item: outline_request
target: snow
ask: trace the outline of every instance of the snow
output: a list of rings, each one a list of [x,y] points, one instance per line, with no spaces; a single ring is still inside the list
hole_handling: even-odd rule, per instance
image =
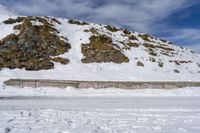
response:
[[[198,133],[200,129],[200,88],[191,88],[168,90],[153,89],[135,90],[122,90],[114,88],[97,90],[93,89],[77,89],[69,88],[65,89],[51,88],[39,88],[35,89],[31,88],[20,88],[4,87],[0,89],[0,132],[35,133],[49,132],[58,133],[105,133],[119,133],[123,132],[152,133],[156,132],[163,133],[171,132],[182,133]]]
[[[9,131],[17,133],[36,133],[48,132],[59,133],[119,133],[123,132],[152,133],[156,133],[154,132],[163,133],[173,132],[180,133],[188,132],[193,133],[198,133],[200,129],[199,126],[200,119],[199,112],[190,110],[184,111],[180,110],[166,111],[161,110],[151,111],[145,110],[141,111],[121,110],[107,110],[102,111],[100,110],[87,112],[75,111],[69,111],[46,109],[48,110],[20,110],[14,111],[10,110],[6,111],[0,111],[1,120],[1,124],[0,131],[3,132]]]
[[[3,98],[4,96],[6,97],[29,96],[42,96],[69,97],[73,96],[71,97],[91,96],[89,97],[95,96],[93,97],[102,96],[110,96],[108,97],[117,96],[121,96],[119,97],[125,96],[123,97],[132,96],[146,96],[144,97],[150,96],[163,97],[168,96],[172,97],[173,96],[199,96],[200,98],[200,88],[194,88],[196,87],[191,88],[177,89],[154,89],[156,88],[150,89],[133,89],[128,90],[116,88],[98,89],[89,88],[81,89],[76,89],[72,87],[69,87],[64,89],[49,87],[32,88],[28,87],[20,88],[13,87],[1,85],[0,88],[0,94]]]
[[[2,23],[0,23],[0,28],[1,30],[0,35],[0,39],[2,39],[8,35],[13,33],[14,34],[18,34],[19,32],[20,31],[13,30],[13,28],[16,24],[17,25],[21,23],[9,24],[11,25],[6,25]],[[12,17],[15,18],[17,17]]]

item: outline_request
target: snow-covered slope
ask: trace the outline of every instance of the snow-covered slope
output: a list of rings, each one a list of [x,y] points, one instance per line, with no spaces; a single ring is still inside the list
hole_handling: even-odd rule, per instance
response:
[[[0,72],[0,77],[1,81],[11,78],[23,78],[46,79],[55,79],[86,80],[101,80],[140,81],[200,81],[200,55],[188,49],[180,47],[168,41],[156,38],[147,34],[127,31],[127,30],[107,25],[101,25],[73,20],[49,17],[34,17],[30,19],[32,26],[40,26],[45,24],[39,20],[44,19],[58,32],[50,32],[70,44],[71,47],[68,52],[55,56],[51,56],[51,58],[55,58],[59,57],[70,60],[68,64],[64,64],[51,60],[54,64],[53,69],[36,71],[28,71],[24,69],[9,69],[4,66]],[[2,22],[0,25],[0,38],[5,44],[5,37],[11,34],[20,35],[21,30],[20,28],[16,29],[17,26],[23,25],[25,16],[20,21],[9,23]],[[13,21],[18,17],[12,17]],[[13,63],[13,60],[9,61]]]
[[[8,8],[0,4],[0,22],[1,22],[6,19],[10,17],[16,16],[17,14],[18,13],[13,13],[15,12],[8,9]]]

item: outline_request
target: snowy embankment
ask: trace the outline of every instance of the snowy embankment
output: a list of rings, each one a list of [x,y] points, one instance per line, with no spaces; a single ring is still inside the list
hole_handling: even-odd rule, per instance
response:
[[[100,89],[87,88],[85,89],[76,89],[71,87],[65,88],[67,89],[62,89],[50,87],[30,88],[31,87],[20,88],[10,87],[2,85],[1,87],[0,85],[0,95],[3,96],[55,96],[59,97],[74,96],[118,96],[158,96],[162,97],[163,96],[200,96],[200,88],[198,87],[179,89],[173,89],[167,90],[151,88],[153,89],[142,89],[126,90],[114,88]]]

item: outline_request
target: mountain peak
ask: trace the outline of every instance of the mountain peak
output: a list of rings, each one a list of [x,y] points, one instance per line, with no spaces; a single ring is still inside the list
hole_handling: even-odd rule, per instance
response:
[[[16,13],[8,8],[9,7],[3,6],[5,5],[0,4],[0,21],[2,21],[8,18],[13,16],[17,16],[17,13]]]

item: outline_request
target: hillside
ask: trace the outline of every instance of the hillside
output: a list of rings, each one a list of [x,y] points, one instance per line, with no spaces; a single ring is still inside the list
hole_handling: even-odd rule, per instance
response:
[[[99,80],[111,80],[134,81],[169,81],[173,80],[184,81],[200,81],[200,55],[188,49],[178,46],[171,42],[151,36],[151,35],[143,33],[132,32],[125,29],[107,25],[102,25],[79,21],[78,20],[66,19],[51,17],[39,17],[35,16],[31,17],[11,15],[11,13],[8,13],[7,17],[0,16],[1,20],[0,27],[0,71],[1,81],[10,78],[56,79]]]

